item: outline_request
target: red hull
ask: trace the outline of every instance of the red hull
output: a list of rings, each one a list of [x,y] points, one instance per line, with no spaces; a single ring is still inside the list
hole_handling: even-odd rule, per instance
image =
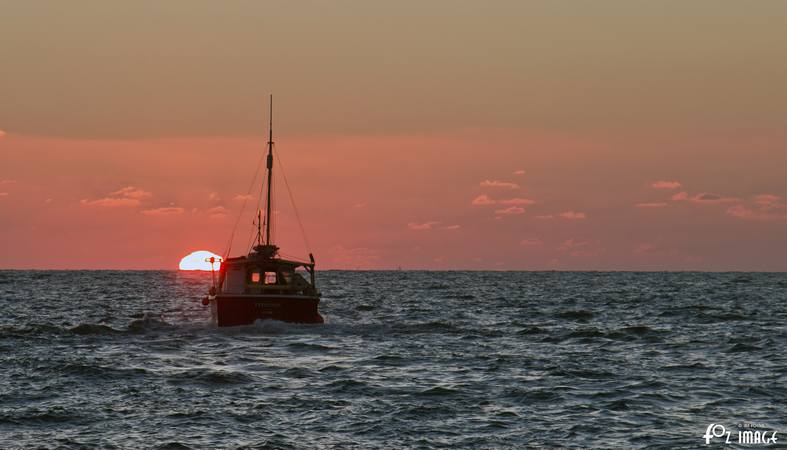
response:
[[[247,325],[252,324],[257,320],[269,319],[295,323],[321,324],[325,321],[318,311],[319,297],[263,295],[219,295],[212,302],[214,317],[219,327],[230,326]]]

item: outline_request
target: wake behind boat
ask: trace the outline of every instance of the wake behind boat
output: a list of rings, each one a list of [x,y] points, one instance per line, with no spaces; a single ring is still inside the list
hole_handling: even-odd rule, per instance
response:
[[[320,294],[315,285],[315,262],[313,254],[309,253],[309,262],[280,258],[279,249],[271,240],[271,192],[273,177],[272,98],[271,98],[266,180],[264,186],[266,192],[265,215],[258,209],[256,243],[247,255],[227,258],[220,262],[218,284],[215,279],[208,296],[203,299],[203,304],[210,305],[213,318],[220,327],[252,324],[259,319],[271,319],[297,323],[324,323],[318,309]],[[217,262],[211,258],[211,264]]]

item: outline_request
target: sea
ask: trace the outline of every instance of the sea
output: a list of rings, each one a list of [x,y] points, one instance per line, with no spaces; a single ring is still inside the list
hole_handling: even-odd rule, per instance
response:
[[[201,301],[211,283],[209,273],[166,271],[0,271],[0,448],[202,449],[211,448],[351,449],[404,448],[718,448],[728,444],[740,448],[785,448],[787,431],[787,273],[726,273],[330,271],[317,272],[324,325],[298,325],[266,320],[244,327],[217,328]],[[767,443],[751,445],[755,435]]]

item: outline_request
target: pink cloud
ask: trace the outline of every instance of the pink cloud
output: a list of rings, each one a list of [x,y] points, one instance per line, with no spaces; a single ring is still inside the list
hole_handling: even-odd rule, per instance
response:
[[[361,209],[359,208],[364,208],[368,205],[367,204],[366,202],[361,202],[354,204],[353,207],[356,208]]]
[[[635,207],[640,208],[659,208],[668,206],[668,204],[664,202],[652,202],[650,203],[639,203],[635,205]]]
[[[471,204],[476,206],[483,205],[489,205],[494,204],[497,202],[489,197],[490,196],[484,195],[480,195],[478,196],[472,200]]]
[[[5,197],[9,196],[9,193],[5,192],[0,192],[0,197]]]
[[[536,219],[545,220],[549,220],[554,219],[554,215],[550,214],[546,214],[548,215],[539,215],[535,216]]]
[[[557,248],[558,251],[565,252],[575,248],[582,247],[589,245],[589,241],[579,241],[573,238],[571,238],[562,242]]]
[[[435,221],[427,221],[429,222],[419,223],[411,222],[407,224],[408,229],[415,231],[419,231],[430,230],[436,225],[441,222]]]
[[[141,202],[135,198],[115,198],[108,197],[94,200],[83,199],[79,202],[83,205],[88,206],[111,207],[134,207],[139,206]]]
[[[499,204],[508,205],[531,205],[535,203],[535,201],[530,199],[520,198],[510,198],[512,199],[507,199],[499,200],[498,202]]]
[[[731,207],[726,210],[727,214],[733,217],[744,220],[774,220],[787,219],[787,204],[781,202],[781,197],[770,194],[762,194],[754,197],[754,205],[750,207],[740,204]]]
[[[0,130],[0,139],[1,139],[7,135],[6,131]]]
[[[525,209],[518,206],[511,206],[509,207],[504,209],[500,209],[495,211],[495,214],[500,215],[517,215],[525,213]]]
[[[2,180],[0,180],[0,184],[15,184],[16,182],[16,180],[4,179]]]
[[[454,225],[450,225],[443,227],[443,229],[448,230],[455,230],[461,228],[461,226],[457,224],[452,224]]]
[[[240,201],[247,201],[252,199],[253,197],[252,195],[248,194],[238,194],[236,195],[235,195],[234,199]]]
[[[480,187],[500,188],[511,189],[518,189],[521,187],[517,183],[500,181],[498,180],[485,180],[480,183]]]
[[[184,213],[184,209],[180,207],[161,207],[159,208],[150,209],[146,210],[142,210],[141,214],[149,216],[165,216],[178,215]]]
[[[139,199],[151,197],[152,195],[151,193],[137,188],[133,186],[128,186],[113,192],[107,195],[110,197],[122,197],[126,198]]]
[[[698,204],[713,204],[732,203],[740,201],[738,198],[719,195],[717,194],[704,192],[690,196],[687,192],[683,191],[670,196],[672,201],[687,201]]]
[[[133,186],[127,186],[109,193],[107,197],[94,200],[84,199],[80,201],[81,204],[87,206],[112,207],[135,207],[141,205],[141,199],[147,198],[152,196],[151,193],[137,188]]]
[[[229,215],[229,211],[225,207],[221,206],[217,206],[208,209],[207,212],[209,218],[214,219],[220,219],[224,218]]]
[[[697,194],[690,198],[690,201],[694,203],[707,204],[712,204],[727,203],[736,202],[740,200],[733,197],[725,197],[717,194],[709,193],[701,193]]]
[[[543,244],[542,240],[538,238],[527,238],[520,241],[520,245],[523,246],[538,246]]]
[[[771,194],[761,194],[763,195],[758,195],[754,197],[754,203],[761,205],[771,205],[780,203],[781,197]]]
[[[677,181],[670,181],[660,180],[652,183],[651,186],[656,189],[678,189],[683,185]]]
[[[223,200],[217,192],[210,192],[208,196],[208,200],[215,203],[217,202],[221,202]]]
[[[561,218],[568,220],[583,220],[587,218],[587,214],[583,212],[567,211],[559,214],[557,215]]]
[[[572,238],[570,238],[561,243],[562,244],[556,248],[559,252],[568,254],[575,257],[594,256],[601,254],[604,250],[598,241],[582,241]]]
[[[520,169],[513,172],[513,175],[520,176],[526,175],[525,174],[525,170],[521,169]]]
[[[751,220],[760,218],[760,214],[757,212],[740,204],[728,208],[725,213],[738,219]]]

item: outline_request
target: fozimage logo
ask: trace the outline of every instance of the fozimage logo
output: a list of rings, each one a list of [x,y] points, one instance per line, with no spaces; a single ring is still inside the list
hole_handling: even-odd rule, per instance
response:
[[[777,442],[777,431],[768,429],[764,426],[746,423],[742,424],[738,424],[738,430],[735,432],[726,429],[725,425],[712,423],[707,428],[702,438],[705,439],[705,444],[709,445],[714,439],[718,438],[723,439],[725,444],[737,444],[741,445],[750,444],[773,444]]]

